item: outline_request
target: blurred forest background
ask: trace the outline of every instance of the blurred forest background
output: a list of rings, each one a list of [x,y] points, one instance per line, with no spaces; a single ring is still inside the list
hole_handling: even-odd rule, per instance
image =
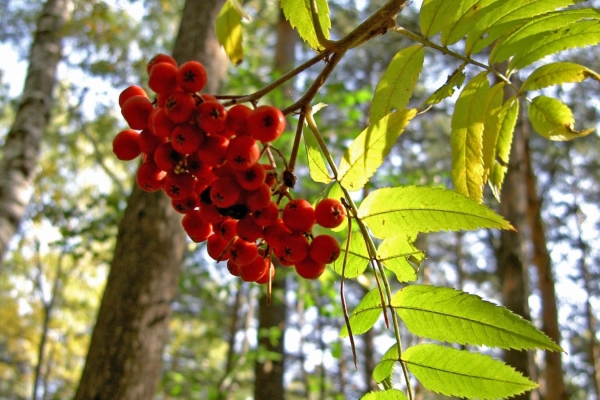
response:
[[[81,377],[111,264],[115,270],[126,271],[131,261],[119,262],[118,241],[139,227],[118,225],[137,197],[131,196],[137,162],[121,163],[112,155],[112,138],[125,126],[117,105],[119,91],[132,84],[146,85],[145,63],[158,52],[173,54],[180,62],[195,51],[183,49],[181,21],[187,18],[191,29],[215,29],[184,9],[184,0],[9,0],[0,2],[0,43],[4,61],[0,65],[0,163],[0,232],[7,247],[0,265],[0,399],[67,399],[75,396]],[[600,148],[596,134],[571,142],[550,142],[538,137],[522,122],[516,136],[511,168],[500,205],[489,192],[488,202],[520,230],[510,238],[497,231],[432,234],[417,238],[426,258],[419,271],[419,282],[456,287],[506,306],[528,318],[563,346],[566,352],[556,358],[542,353],[498,354],[540,383],[541,389],[520,398],[599,399],[600,389],[599,311],[600,307]],[[168,241],[158,242],[140,236],[137,249],[146,257],[120,287],[133,291],[154,271],[154,256],[176,264],[168,279],[174,280],[176,290],[165,289],[166,309],[155,320],[169,326],[154,342],[160,359],[146,362],[155,366],[157,383],[149,383],[155,399],[355,399],[377,387],[370,377],[375,363],[393,342],[392,333],[381,324],[367,334],[356,337],[358,370],[354,367],[349,341],[338,337],[344,320],[340,303],[339,277],[329,269],[318,281],[304,281],[293,272],[278,274],[272,305],[266,307],[264,287],[242,282],[205,256],[204,246],[186,242],[181,232],[169,235],[179,242],[180,254],[165,253]],[[287,25],[275,0],[246,0],[243,6],[251,18],[243,22],[244,58],[238,66],[217,57],[212,90],[221,94],[245,94],[255,91],[314,54]],[[330,105],[316,115],[333,154],[340,155],[351,138],[366,126],[370,99],[380,76],[394,54],[410,42],[389,34],[348,52],[316,99]],[[446,101],[412,121],[370,187],[413,184],[451,187],[449,142],[451,101]],[[558,94],[574,111],[579,125],[598,128],[600,86],[595,82],[562,87]],[[333,37],[342,37],[383,4],[382,0],[330,0]],[[460,62],[429,51],[414,100],[417,105],[456,69]],[[56,72],[48,73],[50,97],[22,84],[29,66],[52,62],[52,57],[41,57],[33,49],[46,43],[54,53]],[[263,100],[284,108],[300,96],[320,69],[316,66],[299,75],[293,83]],[[375,283],[369,273],[346,284],[346,298],[350,310]],[[299,162],[297,193],[312,200],[325,188],[310,181],[305,163]],[[600,72],[599,49],[588,49],[560,56]],[[413,2],[399,15],[399,25],[418,32],[418,2]],[[7,215],[9,192],[30,199],[20,218]],[[15,162],[11,138],[29,130],[41,133],[20,143],[25,155]],[[289,153],[292,131],[277,142],[284,155]],[[108,337],[121,328],[99,320],[96,330],[105,329]],[[219,9],[223,1],[199,1],[194,6]],[[114,298],[116,303],[106,309],[143,307]],[[180,215],[160,215],[175,224],[167,229],[180,230]],[[32,181],[17,189],[12,179],[20,173]],[[28,104],[49,109],[21,116]],[[418,399],[442,398],[417,388]],[[405,346],[416,341],[405,331]],[[45,75],[47,66],[29,73]],[[194,35],[188,33],[187,44],[193,47]],[[259,390],[281,395],[266,398]],[[159,223],[143,232],[162,229]],[[51,16],[58,25],[47,28]]]

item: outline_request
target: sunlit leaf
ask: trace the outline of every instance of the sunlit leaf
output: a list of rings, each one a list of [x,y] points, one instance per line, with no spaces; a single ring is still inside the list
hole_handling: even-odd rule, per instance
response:
[[[219,42],[224,49],[230,60],[235,64],[241,63],[243,58],[242,37],[241,15],[235,7],[228,1],[224,5],[216,19],[216,31]]]
[[[316,50],[322,48],[319,44],[313,24],[309,0],[281,0],[281,7],[286,18],[292,27],[296,29],[301,38],[312,48]],[[329,38],[329,30],[331,27],[331,22],[329,16],[329,8],[326,0],[316,0],[317,5],[318,17],[323,32],[326,38]]]
[[[310,176],[315,182],[328,183],[333,180],[325,162],[321,149],[311,129],[305,126],[303,132],[304,141],[307,154],[307,158]]]
[[[401,110],[406,108],[412,95],[413,90],[422,68],[424,60],[424,52],[422,44],[401,49],[393,58],[378,84],[373,97],[370,112],[370,119],[371,123],[375,122],[394,110]]]
[[[509,366],[486,355],[464,351],[432,344],[419,344],[405,350],[402,355],[402,359],[406,364],[411,373],[421,382],[426,389],[448,396],[485,399],[493,399],[509,397],[537,388],[537,384],[531,381]]]
[[[379,318],[382,313],[383,308],[382,307],[381,297],[379,289],[375,288],[366,294],[352,312],[349,319],[351,329],[353,334],[362,334],[370,330]],[[340,337],[347,337],[349,334],[346,324],[341,328]]]
[[[345,248],[348,241],[347,237],[340,245],[341,251],[340,257],[331,265],[334,271],[341,275],[343,274],[346,278],[354,278],[362,274],[366,269],[369,264],[369,254],[364,239],[359,232],[353,232],[350,238],[350,245],[346,264],[344,269]]]
[[[420,22],[421,30],[425,37],[431,37],[442,31],[446,31],[451,28],[470,7],[479,0],[425,0],[422,5],[420,12]]]
[[[407,399],[406,395],[402,391],[395,389],[391,389],[383,391],[370,392],[363,396],[360,400],[405,400]]]
[[[379,246],[377,250],[378,259],[383,263],[385,267],[395,273],[399,282],[408,282],[417,280],[417,273],[416,269],[424,257],[423,252],[419,251],[413,244],[414,238],[412,240],[408,237],[399,233],[398,235],[384,240]],[[409,260],[409,257],[412,262],[416,263],[415,267]]]
[[[503,104],[504,90],[505,85],[503,82],[493,86],[490,90],[486,105],[482,147],[482,153],[484,173],[483,182],[485,183],[494,162],[495,152],[497,140],[501,127],[501,114],[500,112]]]
[[[376,122],[371,124],[354,139],[350,146],[341,159],[338,169],[338,180],[342,186],[351,191],[356,191],[361,189],[381,165],[405,127],[416,114],[417,109],[405,109],[387,115]]]
[[[501,123],[500,129],[497,138],[494,155],[494,160],[488,176],[488,182],[492,192],[498,201],[500,201],[500,194],[503,181],[507,171],[513,134],[516,124],[519,112],[519,102],[517,97],[513,97],[505,102],[499,116]]]
[[[483,194],[484,178],[483,155],[483,133],[487,109],[481,106],[488,103],[489,85],[486,72],[482,72],[471,80],[465,87],[458,98],[452,118],[451,146],[452,152],[452,180],[456,191],[477,201],[481,201]]]
[[[537,132],[542,136],[553,141],[567,141],[586,136],[594,130],[590,129],[580,131],[574,131],[574,118],[571,109],[560,101],[556,99],[545,96],[539,96],[534,98],[530,105],[528,114],[532,125]]]
[[[456,89],[461,87],[464,82],[465,78],[464,69],[464,65],[455,70],[448,78],[445,84],[436,90],[424,103],[424,105],[433,105],[437,104],[443,100],[453,95]]]
[[[545,38],[549,32],[557,31],[575,22],[585,19],[597,20],[600,19],[600,11],[592,9],[574,9],[548,13],[537,17],[526,23],[514,31],[509,33],[497,41],[489,57],[489,63],[492,64],[505,61],[515,54],[527,53],[531,44]]]
[[[468,230],[484,228],[512,229],[511,225],[500,216],[485,206],[454,191],[448,189],[427,187],[405,186],[407,187],[384,188],[373,191],[362,202],[359,207],[358,217],[366,223],[373,233],[375,237],[384,239],[396,236],[400,233],[414,238],[418,232],[424,232],[452,230]]]
[[[582,82],[584,79],[590,78],[600,82],[600,75],[593,71],[581,65],[568,62],[554,62],[540,67],[530,74],[520,87],[520,91],[523,92],[530,90],[539,90],[551,86],[566,83]]]
[[[394,367],[396,363],[400,361],[399,353],[397,344],[393,344],[383,356],[378,364],[373,371],[373,379],[378,383],[386,380],[390,378],[393,372]]]
[[[391,303],[410,331],[415,335],[446,342],[463,344],[482,345],[507,349],[545,349],[555,351],[563,350],[528,321],[513,313],[507,309],[486,301],[477,296],[450,288],[421,285],[410,285],[395,294]]]

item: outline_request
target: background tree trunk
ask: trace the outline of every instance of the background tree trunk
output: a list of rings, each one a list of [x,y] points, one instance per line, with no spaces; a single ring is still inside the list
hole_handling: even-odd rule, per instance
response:
[[[522,235],[526,216],[526,197],[524,155],[524,143],[521,138],[523,134],[521,121],[519,120],[515,129],[510,158],[510,163],[502,189],[502,200],[500,204],[500,214],[513,224],[517,231],[511,231],[505,230],[501,231],[499,246],[495,249],[497,264],[497,272],[502,290],[502,302],[505,307],[526,319],[530,320],[530,315],[527,303],[528,295],[526,260],[523,244],[523,239]],[[526,376],[530,376],[528,352],[524,351],[510,350],[505,352],[504,361]],[[530,391],[514,398],[522,400],[531,398]]]
[[[144,400],[153,398],[160,372],[163,348],[166,342],[172,301],[177,291],[180,267],[186,243],[186,236],[181,226],[181,215],[173,210],[170,199],[161,192],[149,193],[143,191],[134,185],[118,234],[115,252],[85,366],[75,399],[112,400]],[[186,0],[173,55],[179,63],[194,59],[205,65],[209,78],[206,91],[215,92],[225,72],[227,61],[217,41],[214,26],[214,21],[225,0]]]
[[[33,183],[39,158],[42,139],[50,119],[50,112],[54,102],[53,93],[56,80],[56,71],[62,56],[62,29],[71,17],[73,7],[72,0],[47,0],[39,16],[29,55],[29,65],[22,94],[13,125],[8,133],[2,150],[3,154],[0,164],[0,264],[4,258],[9,242],[17,231],[33,190]]]

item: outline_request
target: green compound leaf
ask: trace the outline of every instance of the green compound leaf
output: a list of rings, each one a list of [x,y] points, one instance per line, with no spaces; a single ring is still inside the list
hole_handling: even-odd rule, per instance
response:
[[[581,82],[589,77],[600,82],[600,75],[597,73],[585,67],[575,63],[565,62],[555,62],[543,66],[537,69],[525,80],[521,86],[520,91],[522,93],[529,90],[539,90],[551,86],[566,83],[570,83]]]
[[[343,271],[346,278],[354,278],[362,274],[366,269],[370,260],[368,251],[363,236],[358,232],[352,232],[350,239],[349,251],[346,265],[344,270],[344,261],[346,245],[348,239],[344,240],[340,246],[341,250],[340,256],[331,266],[335,272],[336,272],[341,276]]]
[[[373,371],[373,379],[378,383],[382,382],[391,378],[395,364],[400,361],[397,344],[393,344],[386,352],[383,356],[381,360],[378,364]]]
[[[403,110],[408,104],[410,99],[423,65],[424,59],[424,51],[422,45],[416,45],[401,50],[395,55],[377,86],[374,94],[370,112],[370,121],[374,123],[393,110]]]
[[[375,237],[384,239],[393,237],[401,233],[414,238],[418,232],[470,230],[482,228],[514,229],[506,220],[485,206],[466,197],[452,190],[440,188],[405,186],[407,187],[384,188],[371,192],[359,206],[358,218],[362,219],[368,226]]]
[[[574,118],[571,109],[560,101],[556,99],[544,96],[538,96],[532,100],[529,109],[529,118],[535,130],[541,135],[549,140],[558,141],[567,141],[586,136],[594,130],[590,129],[580,131],[574,131]]]
[[[465,78],[464,69],[465,65],[462,65],[457,69],[449,76],[445,84],[439,88],[423,103],[425,106],[430,105],[434,105],[451,96],[454,94],[456,88],[460,88],[464,82]],[[423,106],[420,108],[424,108]]]
[[[451,144],[452,154],[452,179],[456,191],[477,201],[481,201],[483,195],[484,177],[483,152],[483,134],[486,118],[488,112],[487,107],[481,106],[489,103],[490,90],[486,72],[482,72],[473,78],[465,87],[458,98],[452,118]]]
[[[457,22],[478,0],[425,0],[422,5],[420,12],[420,22],[421,30],[425,37],[431,37],[440,32],[446,34]]]
[[[304,141],[307,154],[308,165],[311,178],[316,182],[323,183],[330,183],[333,179],[331,176],[326,164],[319,145],[311,129],[305,126],[303,132]]]
[[[446,342],[463,344],[482,345],[507,349],[540,349],[556,351],[562,351],[561,347],[556,344],[529,322],[505,308],[486,301],[477,296],[450,288],[421,285],[411,285],[396,293],[393,298],[391,303],[410,331],[415,335]]]
[[[241,23],[242,15],[236,7],[228,0],[224,5],[216,19],[216,31],[219,42],[223,47],[231,62],[237,65],[241,63],[243,59],[242,36],[242,28]]]
[[[381,295],[378,288],[376,288],[367,293],[352,312],[349,319],[350,326],[353,334],[363,334],[371,329],[379,318],[382,313],[383,307],[382,309]],[[346,325],[344,325],[339,336],[343,338],[349,335],[348,329]]]
[[[477,3],[480,7],[476,16],[476,21],[469,21],[465,20],[463,34],[468,33],[465,51],[467,55],[478,53],[502,36],[536,16],[570,5],[580,2],[582,0],[539,0],[517,1],[506,1],[488,0]]]
[[[286,18],[294,29],[295,28],[302,39],[307,42],[310,47],[315,50],[319,50],[321,47],[318,41],[312,20],[309,0],[281,0],[281,7]],[[331,22],[329,16],[330,11],[328,5],[327,0],[316,0],[318,14],[318,18],[324,34],[326,38],[329,38],[329,30],[331,27]]]
[[[499,114],[500,124],[500,129],[498,133],[495,147],[494,160],[489,173],[488,179],[488,183],[496,199],[500,202],[500,195],[502,184],[508,168],[508,164],[511,146],[514,130],[518,116],[519,104],[518,98],[515,96],[505,102]]]
[[[510,397],[537,388],[537,384],[531,381],[509,366],[486,355],[430,344],[421,344],[409,348],[403,352],[402,359],[410,371],[428,390],[448,396],[485,399],[493,399]]]
[[[391,389],[383,391],[370,392],[363,396],[360,400],[407,400],[406,395],[402,391],[395,389]]]
[[[399,282],[408,282],[417,280],[417,271],[418,267],[424,258],[423,252],[418,250],[413,244],[413,240],[406,236],[399,233],[398,235],[384,240],[379,246],[377,250],[377,256],[386,268],[395,273]]]
[[[523,53],[527,54],[532,43],[543,39],[550,33],[561,29],[575,22],[580,21],[585,19],[596,20],[600,19],[600,10],[588,9],[584,9],[566,10],[544,14],[532,19],[524,24],[514,31],[510,32],[497,41],[489,57],[489,64],[499,63],[507,60],[514,55]]]
[[[416,114],[417,109],[405,109],[387,115],[379,120],[371,124],[354,139],[350,146],[341,159],[338,170],[338,180],[341,185],[348,190],[355,191],[362,189],[369,179],[381,165],[405,127]]]

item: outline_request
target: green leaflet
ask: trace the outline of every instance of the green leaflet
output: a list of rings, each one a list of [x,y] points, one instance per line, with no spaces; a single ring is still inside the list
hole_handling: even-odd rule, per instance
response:
[[[373,97],[370,112],[370,120],[372,123],[377,121],[392,111],[405,109],[410,99],[424,62],[424,51],[422,45],[415,45],[401,50],[394,56],[378,84]]]
[[[395,389],[390,389],[384,391],[370,392],[363,396],[360,400],[405,400],[407,399],[406,395],[402,391]]]
[[[316,35],[311,16],[309,0],[281,0],[281,7],[286,18],[294,29],[295,28],[302,39],[307,42],[310,47],[316,50],[321,48]],[[317,4],[318,18],[324,34],[326,38],[329,38],[329,30],[331,27],[331,22],[329,16],[329,8],[326,0],[316,0]]]
[[[475,23],[471,25],[465,25],[467,36],[465,53],[468,55],[478,53],[499,38],[534,17],[556,9],[580,2],[582,0],[539,0],[517,1],[498,1],[494,0],[490,4],[484,5],[480,2],[481,7],[477,14]]]
[[[483,181],[485,183],[495,160],[495,151],[497,140],[501,127],[500,113],[502,106],[504,94],[504,88],[505,84],[503,82],[493,86],[490,90],[488,97],[488,101],[486,105],[485,115],[485,119],[482,144],[482,153],[484,174]]]
[[[479,297],[450,288],[421,285],[411,285],[396,293],[393,298],[391,303],[410,331],[415,335],[446,342],[463,344],[482,345],[507,349],[540,349],[556,351],[563,350],[528,321],[504,308],[483,300]]]
[[[379,246],[377,250],[377,256],[386,268],[394,272],[399,282],[408,282],[417,280],[417,271],[411,262],[415,263],[417,268],[424,258],[423,252],[419,251],[413,244],[414,239],[412,240],[407,236],[399,234],[399,235],[384,240]]]
[[[402,360],[406,363],[408,368],[423,385],[426,389],[448,396],[485,399],[493,399],[509,397],[537,388],[537,384],[531,381],[509,366],[488,356],[431,344],[421,344],[409,348],[402,353]]]
[[[353,311],[350,316],[349,321],[353,334],[362,334],[370,330],[379,318],[383,309],[379,289],[375,288],[366,294]],[[349,335],[348,329],[346,325],[344,325],[341,330],[340,335],[343,338]]]
[[[334,179],[330,177],[330,173],[325,162],[318,143],[313,133],[306,125],[303,132],[304,141],[307,154],[308,165],[311,178],[316,182],[323,183],[329,183]]]
[[[223,47],[231,62],[237,65],[241,63],[243,59],[242,36],[242,28],[241,23],[242,15],[236,7],[231,1],[227,1],[224,5],[216,19],[216,31],[219,42]]]
[[[536,90],[555,85],[559,85],[565,83],[581,82],[587,78],[591,78],[600,82],[600,75],[593,71],[585,67],[578,64],[567,62],[555,62],[543,66],[537,69],[525,80],[521,86],[520,91],[522,93],[529,90]]]
[[[393,344],[386,352],[378,364],[373,371],[373,379],[378,383],[386,380],[390,378],[393,372],[394,367],[396,363],[400,361],[397,344]]]
[[[495,147],[494,160],[489,173],[488,182],[492,192],[498,201],[500,201],[500,194],[503,181],[508,168],[508,164],[513,134],[518,116],[519,104],[518,98],[515,96],[505,102],[500,113],[500,129],[497,138]]]
[[[362,274],[366,269],[370,260],[368,251],[363,236],[358,232],[351,232],[349,251],[346,265],[344,270],[344,261],[346,245],[348,239],[344,240],[340,247],[341,251],[340,257],[331,265],[334,271],[341,275],[343,270],[345,278],[354,278]]]
[[[466,13],[468,13],[472,6],[480,0],[425,0],[420,11],[420,22],[421,30],[426,37],[431,37],[442,31],[442,36],[441,41],[443,45],[447,45],[447,36],[460,18]]]
[[[452,118],[451,144],[452,156],[452,179],[456,191],[477,201],[481,201],[483,194],[484,178],[483,155],[483,133],[487,110],[481,104],[487,104],[490,92],[487,77],[487,72],[482,72],[473,78],[465,87],[457,100]]]
[[[379,120],[371,124],[356,137],[341,159],[338,170],[338,180],[341,185],[348,190],[355,191],[362,189],[369,179],[381,165],[405,127],[416,114],[417,109],[405,109],[387,115]]]
[[[589,129],[581,131],[574,131],[574,118],[570,108],[560,101],[556,99],[545,96],[538,96],[532,100],[529,109],[529,118],[533,127],[539,134],[548,139],[555,141],[566,141],[582,137],[587,135],[593,131],[593,129]]]
[[[512,56],[524,50],[528,49],[530,42],[545,37],[546,33],[560,29],[574,22],[586,19],[594,19],[596,20],[600,18],[600,11],[592,9],[575,9],[548,13],[537,17],[524,24],[513,32],[510,32],[499,40],[490,53],[489,60],[490,65],[496,63],[508,60]]]
[[[453,95],[455,91],[455,88],[460,88],[462,85],[465,79],[464,69],[465,65],[463,64],[452,73],[448,78],[445,84],[436,90],[423,104],[422,108],[429,105],[433,105],[437,104],[443,100]]]
[[[401,187],[379,189],[370,193],[359,206],[358,218],[362,219],[368,226],[375,237],[384,239],[393,237],[401,233],[414,238],[418,232],[425,232],[451,230],[466,230],[486,228],[513,229],[511,225],[500,216],[485,206],[452,190],[440,188],[407,186]]]

